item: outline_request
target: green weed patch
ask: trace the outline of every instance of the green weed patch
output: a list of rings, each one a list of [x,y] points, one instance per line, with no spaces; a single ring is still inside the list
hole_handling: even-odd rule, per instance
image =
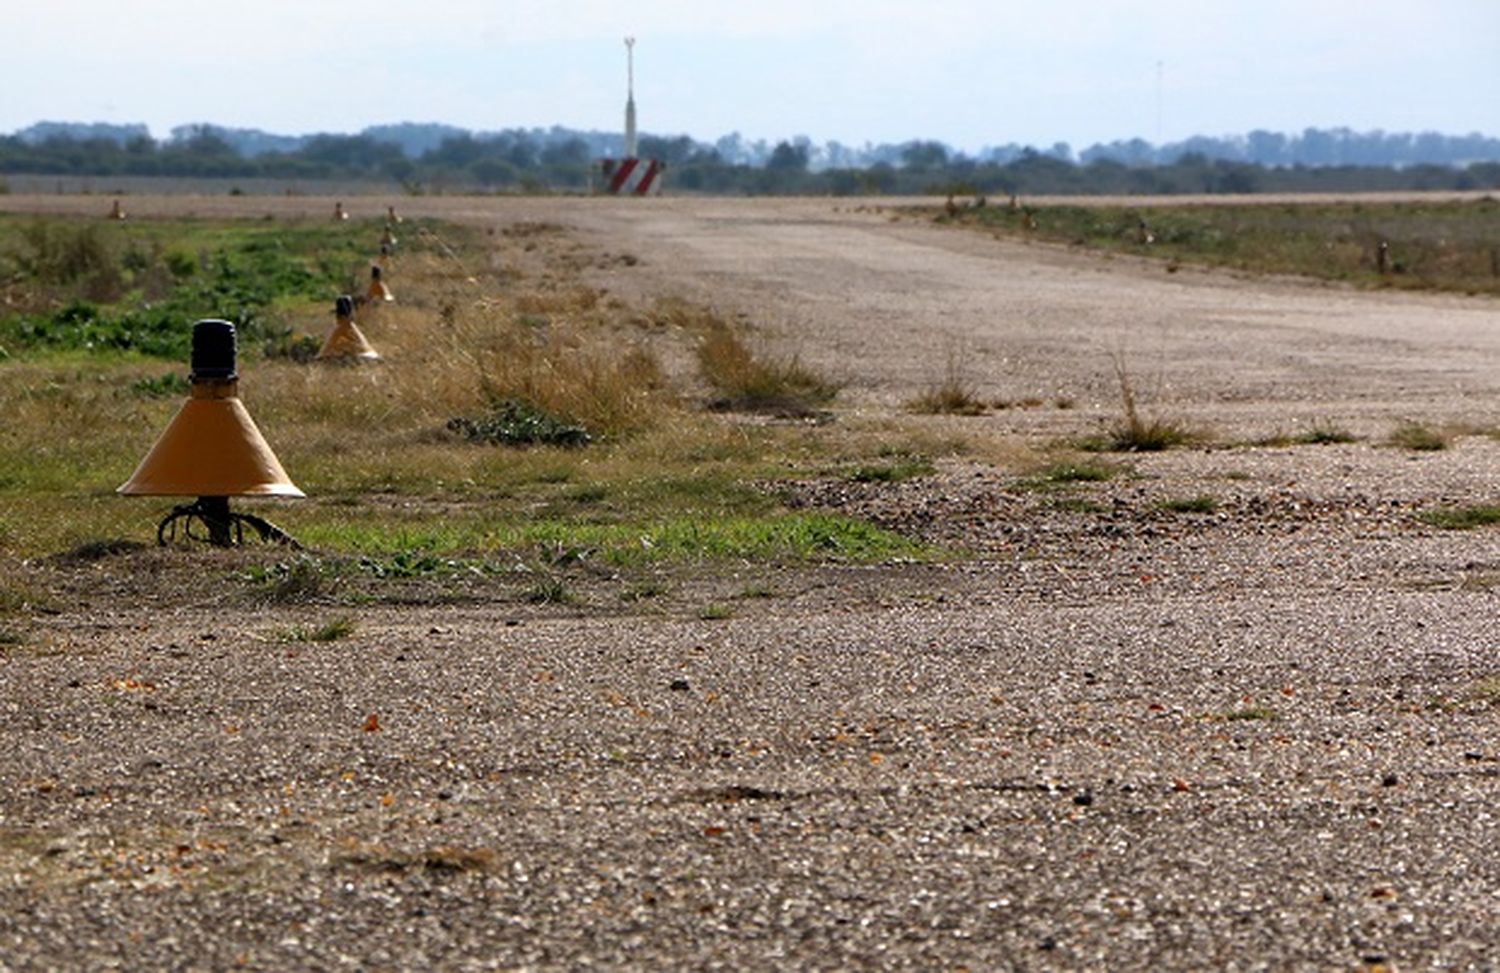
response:
[[[1446,530],[1467,530],[1500,523],[1500,505],[1476,505],[1461,507],[1447,507],[1423,512],[1417,516],[1419,520],[1430,526]]]
[[[204,318],[222,318],[236,323],[243,350],[284,341],[289,331],[272,312],[287,301],[325,301],[350,288],[359,269],[367,265],[368,251],[360,236],[343,228],[247,226],[230,233],[184,222],[138,223],[117,226],[62,220],[29,220],[0,217],[0,278],[10,282],[13,309],[0,314],[0,342],[14,354],[47,350],[115,351],[176,360],[187,358],[192,322]]]
[[[704,518],[680,516],[644,522],[603,524],[554,519],[494,523],[474,518],[429,529],[402,527],[393,529],[370,525],[309,525],[296,530],[303,542],[318,548],[362,553],[361,569],[379,577],[413,577],[456,572],[472,561],[501,551],[552,562],[563,560],[593,559],[619,566],[741,560],[784,563],[852,562],[866,563],[897,558],[926,558],[933,552],[892,533],[852,518],[817,513],[791,512],[749,517]]]
[[[586,428],[566,417],[555,414],[524,400],[509,398],[494,402],[487,414],[474,418],[456,417],[447,422],[447,428],[471,442],[495,445],[542,445],[572,448],[587,445],[593,438]]]

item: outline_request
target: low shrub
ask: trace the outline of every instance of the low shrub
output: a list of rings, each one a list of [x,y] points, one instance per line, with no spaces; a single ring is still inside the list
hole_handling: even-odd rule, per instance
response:
[[[542,445],[574,448],[588,445],[593,438],[587,429],[568,418],[551,413],[527,401],[509,398],[494,402],[487,414],[476,418],[458,417],[449,420],[447,428],[472,442],[512,446]]]

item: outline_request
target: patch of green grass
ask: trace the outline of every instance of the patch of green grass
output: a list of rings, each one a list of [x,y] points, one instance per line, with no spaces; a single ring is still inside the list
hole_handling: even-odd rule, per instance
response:
[[[865,563],[896,558],[931,558],[936,553],[857,519],[808,511],[786,511],[769,492],[726,477],[710,475],[608,480],[608,503],[554,503],[550,497],[524,494],[502,505],[474,504],[448,509],[439,517],[421,509],[353,509],[343,505],[288,506],[281,525],[311,549],[362,556],[361,568],[378,577],[403,577],[452,573],[472,567],[473,559],[504,551],[525,557],[556,550],[587,552],[586,557],[617,565],[735,560],[801,562],[843,560]]]
[[[144,378],[132,384],[131,390],[141,396],[152,398],[171,397],[175,398],[184,397],[189,393],[191,386],[187,379],[180,372],[169,372],[154,378]]]
[[[648,600],[663,596],[669,589],[665,583],[653,580],[640,582],[627,587],[619,593],[619,600],[630,603]]]
[[[314,626],[297,625],[278,633],[278,638],[282,641],[319,643],[337,641],[351,636],[355,630],[355,621],[345,615]]]
[[[709,603],[698,610],[698,617],[703,620],[725,620],[734,616],[734,611],[731,606],[721,603]]]
[[[1124,472],[1119,465],[1101,462],[1078,462],[1070,460],[1049,465],[1036,474],[1014,481],[1014,488],[1022,490],[1047,492],[1062,490],[1080,484],[1107,482]]]
[[[935,472],[935,466],[925,458],[916,457],[902,460],[864,464],[855,468],[847,477],[852,481],[862,483],[893,483],[929,475]]]
[[[1165,512],[1204,514],[1214,513],[1219,509],[1220,501],[1211,495],[1200,495],[1191,497],[1166,499],[1160,502],[1157,508]]]
[[[1475,505],[1462,507],[1447,507],[1422,512],[1417,516],[1420,521],[1430,526],[1446,530],[1466,530],[1500,523],[1500,505]]]
[[[1293,437],[1293,442],[1304,445],[1321,445],[1344,444],[1356,442],[1359,438],[1347,430],[1335,425],[1323,423],[1314,423],[1309,429]]]
[[[609,489],[601,484],[585,484],[565,492],[564,499],[570,503],[581,506],[587,506],[597,504],[609,497]]]
[[[1053,509],[1063,512],[1087,514],[1095,514],[1104,513],[1108,508],[1096,501],[1081,497],[1069,496],[1062,496],[1053,500],[1050,505]]]
[[[1047,467],[1041,474],[1041,478],[1045,483],[1060,484],[1103,482],[1113,479],[1119,472],[1118,467],[1102,463],[1078,463],[1064,462]]]
[[[14,353],[48,349],[117,350],[176,360],[186,359],[192,321],[208,317],[226,317],[237,325],[242,351],[283,340],[289,331],[277,321],[276,309],[288,300],[320,300],[348,289],[350,269],[369,260],[354,236],[331,227],[240,225],[233,232],[188,221],[136,221],[115,225],[60,219],[24,219],[0,216],[0,276],[11,279],[11,310],[0,314],[0,341]]]
[[[440,518],[407,511],[351,511],[338,507],[311,516],[295,509],[289,509],[287,519],[295,536],[310,548],[360,557],[360,569],[376,577],[429,575],[454,570],[458,565],[449,563],[450,558],[466,552],[485,550],[485,522],[477,511],[464,511]]]
[[[1321,445],[1342,444],[1356,442],[1358,438],[1342,427],[1327,422],[1319,421],[1303,431],[1295,433],[1280,431],[1253,441],[1251,445],[1263,447],[1279,448],[1297,445]]]
[[[676,562],[746,560],[754,562],[799,563],[833,561],[866,563],[892,559],[931,556],[931,552],[894,534],[858,520],[830,514],[797,512],[759,517],[732,517],[706,521],[695,518],[675,518],[644,524],[582,524],[552,521],[500,527],[491,535],[497,546],[512,547],[560,542],[593,550],[601,560],[618,565]]]
[[[1413,451],[1439,451],[1447,449],[1452,441],[1448,434],[1419,422],[1409,421],[1401,424],[1392,432],[1388,440],[1390,445]]]
[[[1467,695],[1469,699],[1493,706],[1500,705],[1500,675],[1479,679],[1469,687]]]
[[[530,604],[539,605],[558,605],[571,603],[575,600],[574,595],[561,577],[548,573],[543,573],[528,586],[523,594],[523,599]]]
[[[1276,711],[1268,706],[1260,705],[1253,705],[1240,708],[1223,713],[1219,718],[1226,721],[1269,721],[1278,719],[1279,717]]]
[[[275,603],[291,603],[311,601],[327,596],[333,589],[334,568],[320,560],[309,556],[302,556],[290,561],[277,562],[271,565],[251,568],[244,576],[265,600]]]
[[[363,556],[358,562],[361,570],[378,578],[387,579],[408,579],[450,574],[460,570],[462,566],[458,562],[421,550],[409,549],[397,551],[386,557]]]

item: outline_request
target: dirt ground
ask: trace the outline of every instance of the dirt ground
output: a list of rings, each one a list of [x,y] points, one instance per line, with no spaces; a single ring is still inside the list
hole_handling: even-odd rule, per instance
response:
[[[729,571],[681,579],[681,601],[607,611],[458,599],[448,606],[372,606],[346,641],[288,644],[267,633],[328,614],[313,608],[224,607],[217,556],[138,550],[52,566],[67,584],[66,608],[35,621],[47,648],[0,655],[0,971],[65,968],[444,969],[706,968],[911,969],[1494,969],[1500,966],[1500,629],[1500,542],[1493,530],[1437,531],[1420,512],[1500,500],[1500,309],[1494,301],[1258,279],[991,239],[896,216],[887,200],[346,199],[346,207],[503,224],[529,219],[563,223],[598,250],[636,257],[599,270],[595,283],[633,301],[670,293],[744,315],[764,341],[844,378],[840,415],[880,418],[956,367],[987,398],[1034,404],[946,422],[975,433],[1040,443],[1097,431],[1119,415],[1119,364],[1149,408],[1207,431],[1213,444],[1131,458],[1132,475],[1080,486],[1083,504],[1017,485],[1016,471],[974,460],[901,484],[810,484],[796,501],[846,511],[973,555],[937,564]],[[331,198],[130,196],[132,214],[326,216]],[[1449,430],[1452,448],[1419,453],[1383,444],[1403,420]],[[102,212],[100,197],[0,196],[0,210]],[[1334,426],[1359,438],[1329,445],[1243,445]],[[688,606],[749,592],[729,618],[699,618]]]

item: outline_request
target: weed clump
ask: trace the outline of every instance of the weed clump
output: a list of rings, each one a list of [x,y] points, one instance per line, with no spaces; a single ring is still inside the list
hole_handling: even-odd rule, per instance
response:
[[[1278,713],[1273,709],[1264,705],[1252,705],[1226,712],[1220,715],[1221,720],[1234,722],[1245,721],[1273,721],[1278,719]]]
[[[1500,523],[1500,505],[1475,505],[1462,507],[1448,507],[1424,512],[1418,515],[1419,521],[1436,528],[1446,530],[1467,530]]]
[[[861,464],[851,472],[848,477],[851,481],[858,483],[895,483],[932,474],[937,469],[930,461],[920,456],[880,463]]]
[[[514,398],[504,398],[492,403],[488,413],[477,418],[455,417],[448,421],[447,428],[471,442],[511,446],[541,445],[576,448],[588,445],[593,438],[586,428],[566,417],[552,413],[528,401]]]
[[[1120,452],[1159,452],[1190,442],[1193,437],[1191,431],[1174,421],[1160,417],[1145,418],[1132,411],[1109,428],[1108,450]]]
[[[377,578],[384,579],[408,579],[426,577],[450,572],[456,568],[456,562],[417,550],[402,550],[394,553],[389,558],[362,557],[359,561],[359,569]]]
[[[1448,448],[1451,438],[1443,432],[1421,423],[1408,421],[1403,423],[1392,432],[1389,440],[1391,445],[1413,451],[1440,451]]]
[[[1109,427],[1105,449],[1122,452],[1158,452],[1190,442],[1195,438],[1193,432],[1182,423],[1159,414],[1150,416],[1145,415],[1138,406],[1134,384],[1122,355],[1116,354],[1112,360],[1120,390],[1122,411],[1121,417]]]
[[[1209,495],[1198,495],[1198,496],[1170,499],[1162,501],[1159,505],[1159,509],[1168,513],[1186,513],[1209,514],[1217,512],[1221,503],[1216,498]]]
[[[718,411],[738,411],[764,413],[795,418],[814,415],[817,407],[829,403],[838,393],[839,385],[805,366],[796,358],[768,358],[756,355],[738,334],[723,321],[710,320],[697,348],[697,358],[703,375],[716,392],[709,406]]]
[[[942,376],[929,384],[922,392],[907,403],[908,410],[917,414],[976,416],[986,413],[987,408],[964,373],[961,354],[956,350],[949,353],[946,370]]]
[[[542,574],[526,590],[522,595],[527,603],[535,605],[561,605],[573,603],[575,597],[562,578],[551,574]]]
[[[987,407],[966,384],[951,378],[928,388],[907,403],[907,408],[914,413],[934,415],[940,414],[970,416],[983,415]]]
[[[356,628],[352,618],[345,616],[336,618],[316,626],[294,626],[277,634],[281,641],[295,642],[308,642],[319,643],[337,641],[351,636]]]
[[[311,602],[330,594],[334,586],[331,580],[328,567],[319,561],[308,557],[300,557],[290,562],[278,562],[271,566],[254,568],[246,576],[246,580],[259,587],[261,595],[266,602],[277,604]]]
[[[1353,443],[1357,441],[1357,437],[1342,427],[1322,422],[1316,422],[1310,429],[1294,438],[1295,443],[1307,445],[1324,445]]]
[[[1061,463],[1050,467],[1043,472],[1042,478],[1046,483],[1061,484],[1087,482],[1103,482],[1111,479],[1120,472],[1116,467],[1092,463]]]

